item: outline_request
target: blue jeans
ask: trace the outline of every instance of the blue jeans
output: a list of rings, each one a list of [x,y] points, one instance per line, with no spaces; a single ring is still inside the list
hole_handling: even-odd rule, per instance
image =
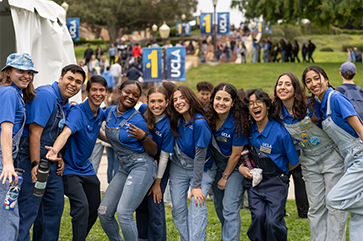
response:
[[[119,162],[117,157],[112,147],[106,146],[106,150],[108,162],[107,175],[107,179],[108,183],[110,183],[112,179],[117,172],[119,168]]]
[[[187,201],[188,189],[192,186],[193,180],[193,169],[186,169],[177,165],[173,161],[170,164],[170,187],[172,202],[172,214],[174,223],[180,234],[180,241],[200,241],[206,239],[206,231],[208,218],[207,215],[207,207],[205,202],[201,205],[196,206],[193,197],[188,210]],[[207,169],[203,174],[201,189],[206,198],[215,178],[216,170]]]
[[[146,158],[146,155],[141,154],[134,158],[120,161],[120,167],[116,174],[109,185],[99,207],[98,214],[102,227],[110,240],[122,240],[119,231],[119,226],[114,216],[116,211],[122,231],[124,237],[126,241],[138,241],[138,232],[133,217],[134,212],[140,204],[156,177],[157,167],[157,163],[151,158]]]
[[[97,174],[99,167],[99,165],[101,161],[104,149],[104,147],[101,142],[95,144],[93,151],[89,159],[92,164],[95,171]]]
[[[239,240],[241,227],[240,213],[239,213],[242,202],[245,189],[242,182],[244,178],[242,174],[236,169],[232,172],[227,182],[224,190],[220,190],[217,186],[218,182],[222,177],[223,170],[219,169],[218,168],[216,176],[215,181],[212,186],[214,195],[214,204],[217,215],[221,223],[222,229],[222,241],[235,240]]]

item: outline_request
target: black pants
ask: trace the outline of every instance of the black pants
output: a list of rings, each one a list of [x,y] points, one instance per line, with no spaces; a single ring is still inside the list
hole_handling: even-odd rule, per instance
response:
[[[64,189],[64,193],[68,196],[70,204],[70,213],[72,220],[73,241],[82,241],[86,240],[86,238],[93,225],[97,219],[98,215],[97,211],[100,203],[100,182],[96,175],[92,175],[88,176],[84,175],[78,175],[72,174],[63,176]]]
[[[290,171],[290,175],[294,176],[293,177],[295,192],[295,200],[299,217],[302,218],[306,218],[308,212],[309,206],[305,185],[305,183],[302,177],[302,174],[301,165],[298,165],[297,167]]]

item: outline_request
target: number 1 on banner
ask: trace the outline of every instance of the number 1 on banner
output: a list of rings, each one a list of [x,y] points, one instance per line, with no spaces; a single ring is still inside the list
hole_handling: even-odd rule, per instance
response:
[[[258,33],[262,33],[262,25],[261,27],[262,23],[260,22],[258,22],[258,27],[257,27],[258,29]]]
[[[211,31],[211,16],[212,15],[208,14],[203,18],[205,21],[204,25],[205,24],[206,25],[205,29],[206,33],[210,33]]]
[[[148,59],[152,60],[151,61],[151,77],[153,78],[157,78],[158,76],[158,63],[157,54],[157,50],[152,50],[151,54],[148,55]],[[149,65],[150,65],[150,63],[146,64]],[[146,66],[148,67],[150,66]]]
[[[178,26],[178,33],[181,34],[182,34],[182,28],[180,27],[182,27],[180,23]]]

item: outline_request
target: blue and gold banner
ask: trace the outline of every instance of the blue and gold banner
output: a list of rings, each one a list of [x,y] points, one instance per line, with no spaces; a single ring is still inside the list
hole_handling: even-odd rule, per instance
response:
[[[191,35],[191,27],[190,23],[176,23],[176,35],[180,35],[184,34],[185,35]]]
[[[263,22],[261,21],[256,21],[255,32],[258,33],[262,33],[263,29],[264,25],[263,27]]]
[[[229,12],[222,12],[217,14],[218,26],[218,32],[216,32],[220,35],[230,35],[230,17]]]
[[[79,41],[80,39],[79,31],[80,23],[80,18],[67,18],[67,27],[71,36],[72,40],[75,41]]]
[[[178,36],[178,35],[182,35],[183,31],[183,28],[182,23],[176,23],[176,30],[175,34]]]
[[[144,82],[155,82],[162,81],[163,78],[162,65],[161,61],[162,57],[162,49],[160,48],[150,48],[144,47],[143,49],[142,47],[143,53],[143,74]]]
[[[201,13],[200,18],[200,31],[201,35],[213,35],[213,13]]]
[[[196,22],[196,26],[198,26],[199,28],[200,24],[200,16],[195,16],[194,18]]]
[[[166,76],[166,80],[169,81],[185,81],[186,79],[186,71],[185,67],[186,53],[186,48],[184,47],[170,47],[166,48],[166,72],[167,70]]]

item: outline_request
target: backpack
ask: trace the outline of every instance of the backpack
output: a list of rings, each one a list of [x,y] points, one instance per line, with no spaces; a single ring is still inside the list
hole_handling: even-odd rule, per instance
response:
[[[351,102],[356,112],[362,121],[363,121],[363,89],[356,85],[351,84],[349,85],[342,84],[336,89],[343,94],[348,97],[348,98]]]

